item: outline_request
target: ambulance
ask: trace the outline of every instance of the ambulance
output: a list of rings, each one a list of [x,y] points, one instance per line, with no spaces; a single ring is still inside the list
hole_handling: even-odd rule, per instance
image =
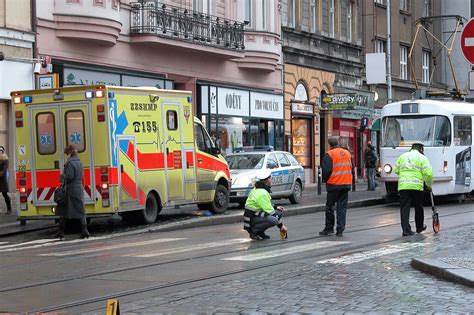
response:
[[[86,212],[89,218],[119,213],[125,221],[133,223],[153,223],[162,209],[195,204],[201,209],[207,209],[215,213],[225,213],[229,203],[230,175],[227,163],[199,120],[193,116],[192,92],[149,88],[140,88],[94,85],[41,90],[11,92],[15,116],[15,154],[16,184],[20,197],[19,219],[23,226],[27,220],[36,219],[55,218],[54,189],[60,185],[59,179],[65,160],[64,147],[74,143],[84,167],[83,183]]]

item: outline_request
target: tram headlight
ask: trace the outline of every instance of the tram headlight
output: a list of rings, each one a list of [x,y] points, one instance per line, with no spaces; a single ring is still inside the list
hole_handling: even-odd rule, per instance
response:
[[[386,174],[390,174],[392,172],[392,168],[390,164],[385,164],[383,168],[383,169]]]

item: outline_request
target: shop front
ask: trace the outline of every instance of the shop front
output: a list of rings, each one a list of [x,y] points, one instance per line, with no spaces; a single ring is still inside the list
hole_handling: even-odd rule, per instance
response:
[[[243,88],[222,87],[204,84],[200,84],[198,88],[198,111],[203,122],[207,127],[212,137],[221,150],[224,155],[234,152],[236,149],[249,146],[273,146],[275,150],[283,150],[283,96],[279,94],[267,93],[242,89]]]

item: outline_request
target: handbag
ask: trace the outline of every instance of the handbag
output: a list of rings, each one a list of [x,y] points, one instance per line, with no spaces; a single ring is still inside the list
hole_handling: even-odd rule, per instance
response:
[[[59,205],[65,205],[67,201],[66,186],[65,184],[56,188],[54,192],[54,202],[58,204]]]

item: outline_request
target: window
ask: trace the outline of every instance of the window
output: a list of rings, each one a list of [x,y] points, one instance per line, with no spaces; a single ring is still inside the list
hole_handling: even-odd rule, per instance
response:
[[[286,154],[281,153],[277,153],[276,155],[281,167],[286,167],[291,166],[291,164],[285,155]]]
[[[405,46],[400,46],[400,79],[405,80],[409,79],[408,78],[407,69],[407,64],[408,48]]]
[[[335,34],[335,0],[330,0],[329,13],[329,36],[332,38],[334,38]]]
[[[193,0],[193,11],[203,12],[203,4],[202,0]]]
[[[288,0],[288,26],[291,27],[295,27],[295,23],[296,15],[295,17],[296,11],[296,9],[295,4],[296,0]]]
[[[267,11],[267,6],[266,4],[267,0],[261,0],[262,4],[261,9],[262,7],[262,29],[265,30],[266,30],[267,26],[267,21],[266,17]]]
[[[274,168],[278,168],[278,163],[275,154],[271,153],[273,154],[269,154],[267,160],[267,168],[273,169]]]
[[[213,7],[212,0],[193,0],[193,10],[207,14],[213,14]]]
[[[317,0],[311,0],[310,15],[311,13],[310,22],[310,26],[311,32],[315,32],[317,29],[317,13],[318,15],[317,6]]]
[[[245,0],[245,22],[246,20],[249,24],[248,25],[250,28],[252,25],[252,0]]]
[[[400,0],[400,4],[399,9],[402,11],[409,12],[409,0]]]
[[[167,120],[167,126],[168,130],[177,130],[178,128],[178,121],[177,112],[173,110],[168,110],[166,114]]]
[[[347,14],[347,38],[348,42],[352,42],[352,22],[353,6],[353,2],[350,0],[348,1]]]
[[[374,46],[375,53],[385,53],[385,41],[376,39],[374,42],[375,48]]]
[[[429,83],[430,79],[430,53],[425,51],[423,51],[422,56],[422,83]]]
[[[55,121],[54,114],[50,112],[40,113],[36,115],[36,130],[37,150],[39,154],[43,155],[47,155],[54,154],[56,151]]]
[[[472,134],[472,128],[471,117],[459,116],[455,116],[454,119],[454,145],[459,146],[465,146],[473,144],[471,138]]]
[[[422,8],[422,17],[426,17],[430,16],[431,10],[431,0],[421,0],[423,1]]]
[[[386,0],[374,0],[375,3],[379,4],[386,5]]]
[[[298,166],[300,165],[298,161],[296,160],[294,156],[288,153],[289,154],[286,154],[287,157],[290,161],[293,166]]]
[[[78,153],[84,152],[86,147],[85,140],[85,132],[84,115],[82,111],[78,110],[73,110],[65,112],[65,121],[66,137],[66,141],[67,145],[71,144],[75,145],[76,149],[77,149]]]
[[[195,137],[196,144],[200,151],[206,152],[207,150],[208,152],[211,147],[211,141],[209,137],[203,128],[200,124],[195,123],[194,125],[195,131]]]

